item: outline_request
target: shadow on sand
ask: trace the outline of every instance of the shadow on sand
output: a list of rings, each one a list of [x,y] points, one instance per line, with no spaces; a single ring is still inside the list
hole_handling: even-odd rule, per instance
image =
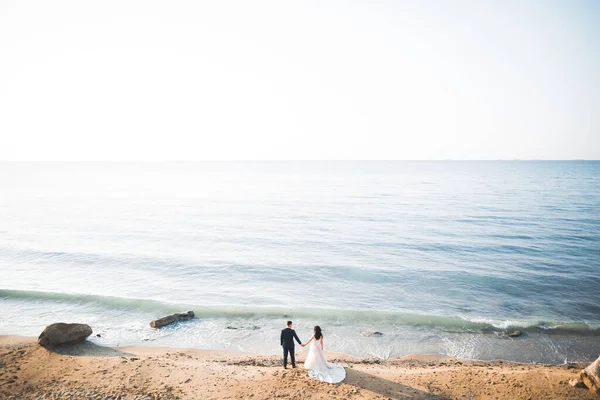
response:
[[[72,356],[108,357],[125,357],[127,358],[136,356],[133,354],[124,352],[108,347],[100,346],[89,341],[85,341],[81,343],[69,345],[60,345],[46,348],[47,350],[58,354]]]
[[[347,376],[343,383],[352,385],[360,389],[367,390],[387,397],[393,399],[420,399],[445,400],[449,398],[430,393],[405,385],[401,384],[350,368],[345,366]]]

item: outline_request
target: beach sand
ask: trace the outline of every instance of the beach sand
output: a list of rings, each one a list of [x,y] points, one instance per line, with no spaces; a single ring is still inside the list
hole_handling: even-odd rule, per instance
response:
[[[576,378],[585,364],[570,364],[558,366],[528,365],[499,361],[490,362],[472,361],[430,356],[416,356],[386,361],[354,358],[328,352],[328,359],[346,367],[347,376],[344,382],[334,385],[314,381],[308,377],[302,363],[304,354],[299,354],[298,368],[283,370],[280,357],[193,349],[137,347],[102,347],[89,342],[48,350],[39,346],[35,337],[0,336],[0,399],[264,399],[282,398],[287,399],[596,399],[600,397],[583,388],[575,388],[568,384],[569,379]]]

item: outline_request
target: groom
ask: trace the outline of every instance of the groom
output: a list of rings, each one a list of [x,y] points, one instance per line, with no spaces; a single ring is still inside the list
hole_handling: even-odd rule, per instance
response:
[[[287,321],[287,327],[281,331],[281,335],[280,339],[283,350],[283,355],[284,357],[283,362],[284,368],[287,368],[287,363],[288,353],[290,354],[291,362],[293,368],[296,368],[295,361],[295,348],[294,339],[300,344],[302,344],[296,333],[292,328],[292,321]]]

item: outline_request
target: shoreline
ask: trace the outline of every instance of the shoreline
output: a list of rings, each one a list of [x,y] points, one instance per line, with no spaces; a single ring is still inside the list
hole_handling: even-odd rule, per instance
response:
[[[0,399],[76,399],[81,397],[96,399],[269,399],[277,397],[289,399],[402,399],[406,398],[423,399],[492,399],[496,398],[525,399],[598,399],[597,395],[584,388],[574,388],[567,382],[577,376],[586,363],[571,363],[563,365],[525,364],[503,361],[479,361],[432,355],[418,355],[385,360],[361,358],[335,353],[327,353],[328,360],[344,366],[348,376],[342,383],[334,385],[311,380],[303,366],[304,354],[298,353],[298,368],[283,370],[280,356],[212,350],[166,347],[135,346],[103,347],[88,341],[76,345],[62,346],[49,350],[38,345],[36,337],[12,336],[0,336]]]
[[[247,306],[203,306],[198,309],[191,304],[165,303],[148,299],[72,293],[0,289],[0,296],[6,296],[0,303],[11,322],[10,329],[2,329],[1,335],[37,335],[44,326],[54,322],[52,315],[61,315],[67,309],[72,319],[93,325],[95,334],[101,334],[101,338],[91,337],[92,341],[102,346],[125,346],[178,347],[208,349],[231,349],[237,351],[261,352],[265,355],[279,355],[278,341],[267,339],[278,337],[284,319],[294,319],[299,337],[310,336],[315,322],[324,327],[327,333],[340,338],[331,349],[357,357],[378,357],[385,359],[420,354],[444,355],[473,360],[502,360],[526,363],[540,363],[558,365],[567,362],[592,362],[600,352],[600,322],[596,320],[569,321],[565,318],[551,319],[536,317],[516,319],[466,317],[456,313],[448,315],[397,310],[339,310],[345,317],[335,317],[334,309],[324,308],[309,310],[295,307],[285,310],[277,307]],[[197,317],[185,324],[158,331],[149,328],[148,322],[160,316],[193,309]],[[359,318],[352,316],[355,311],[361,313]],[[369,335],[379,331],[381,335]]]
[[[560,366],[578,364],[587,365],[596,358],[587,361],[570,361],[558,363],[530,362],[523,362],[505,359],[480,359],[455,357],[443,354],[427,353],[415,353],[400,357],[392,357],[384,358],[376,356],[369,357],[363,356],[357,356],[345,353],[328,351],[325,351],[328,360],[334,360],[354,362],[375,362],[379,363],[388,362],[396,362],[409,359],[414,360],[442,360],[446,359],[459,360],[467,362],[492,363],[508,363],[517,365]],[[250,352],[244,351],[217,349],[206,349],[194,347],[156,346],[143,343],[132,345],[118,345],[114,346],[98,344],[93,341],[93,336],[85,340],[95,346],[103,348],[108,348],[116,350],[127,350],[135,352],[137,354],[157,354],[163,352],[167,352],[182,351],[196,353],[203,356],[207,355],[224,356],[235,358],[244,356],[265,358],[280,357],[279,354],[257,351]],[[33,342],[37,343],[37,337],[35,336],[4,334],[0,334],[0,347],[7,341],[16,341]],[[298,345],[296,349],[296,360],[303,362],[306,356],[307,352]]]

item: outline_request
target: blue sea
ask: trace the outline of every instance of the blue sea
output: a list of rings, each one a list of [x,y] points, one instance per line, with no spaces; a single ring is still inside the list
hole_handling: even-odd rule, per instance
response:
[[[90,324],[95,332],[89,340],[105,346],[139,345],[189,347],[280,354],[279,331],[291,318],[302,341],[310,338],[314,324],[323,327],[327,350],[363,357],[400,357],[412,354],[438,354],[473,359],[502,359],[532,363],[557,363],[594,360],[600,353],[600,161],[382,162],[356,162],[67,163],[0,163],[0,334],[38,335],[47,323],[81,322]],[[193,310],[198,318],[156,330],[148,322],[168,314]],[[506,336],[512,328],[523,332],[519,337]]]

